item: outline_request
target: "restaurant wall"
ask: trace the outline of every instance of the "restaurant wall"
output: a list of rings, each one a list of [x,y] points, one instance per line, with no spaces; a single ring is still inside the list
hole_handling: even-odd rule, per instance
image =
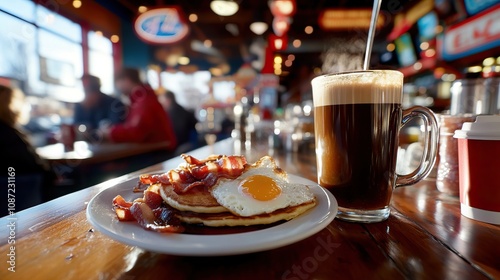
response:
[[[152,62],[151,47],[140,40],[136,35],[133,28],[133,24],[129,20],[125,20],[121,19],[121,33],[122,49],[123,67],[131,67],[135,68],[146,69],[148,65]]]
[[[81,7],[77,9],[73,8],[72,1],[53,1],[45,0],[43,1],[39,1],[39,4],[47,4],[45,6],[54,11],[66,16],[71,19],[85,24],[91,29],[101,30],[104,35],[108,36],[119,34],[120,30],[120,20],[118,16],[99,4],[93,1],[84,1]],[[59,6],[52,4],[56,2]]]

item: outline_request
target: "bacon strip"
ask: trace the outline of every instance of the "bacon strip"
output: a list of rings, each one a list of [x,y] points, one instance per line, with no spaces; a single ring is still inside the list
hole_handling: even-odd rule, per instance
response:
[[[214,185],[217,181],[216,178],[222,177],[229,178],[235,178],[241,175],[247,163],[246,158],[242,156],[223,156],[216,159],[217,160],[207,161],[202,165],[190,165],[185,169],[176,169],[168,172],[170,182],[174,189],[178,193],[184,193],[197,186],[210,187]],[[200,161],[192,157],[187,160],[188,156],[182,157],[188,162],[195,162],[199,163]],[[214,176],[216,177],[214,181]]]
[[[212,155],[203,160],[200,160],[193,157],[189,155],[183,154],[181,156],[182,160],[183,159],[190,165],[202,165],[206,163],[211,161],[215,161],[225,156],[220,155]]]
[[[155,184],[159,183],[165,185],[170,185],[170,181],[168,176],[167,173],[162,173],[164,174],[153,174],[155,175],[148,174],[144,174],[139,177],[140,183],[149,185],[151,184]]]
[[[183,232],[184,228],[180,225],[180,221],[176,220],[172,212],[163,205],[163,200],[159,194],[159,186],[153,185],[144,191],[143,197],[137,199],[133,202],[129,202],[119,195],[113,199],[113,205],[119,221],[137,221],[141,227],[150,230],[167,233],[176,233]]]
[[[171,214],[164,214],[167,209],[165,208],[152,210],[146,203],[142,202],[134,202],[130,209],[131,212],[135,219],[143,228],[159,232],[170,233],[176,233],[183,232],[184,228],[180,224],[176,225],[168,224],[169,221],[168,218]]]
[[[180,156],[186,161],[187,166],[181,166],[166,173],[150,175],[149,174],[141,175],[139,184],[133,190],[139,192],[144,190],[145,185],[159,184],[166,185],[172,185],[176,193],[184,193],[195,187],[210,187],[214,185],[219,177],[230,178],[236,178],[242,173],[247,163],[245,156],[227,156],[213,155],[203,160],[199,160],[189,155],[184,154]]]
[[[183,165],[178,168],[162,174],[149,174],[141,175],[138,184],[134,189],[134,192],[143,192],[143,197],[137,199],[133,202],[129,202],[119,195],[113,199],[113,205],[117,216],[120,221],[137,221],[143,228],[159,232],[181,232],[185,229],[180,225],[180,221],[173,215],[171,210],[166,207],[159,193],[160,185],[172,185],[176,193],[184,193],[196,187],[203,188],[207,188],[216,184],[220,177],[233,179],[241,175],[247,165],[246,157],[240,156],[228,156],[214,155],[202,160],[197,159],[191,156],[183,154],[181,157],[186,161],[187,165]]]
[[[113,199],[113,205],[117,216],[120,221],[131,221],[135,219],[130,211],[130,207],[131,207],[133,203],[126,201],[120,194]]]

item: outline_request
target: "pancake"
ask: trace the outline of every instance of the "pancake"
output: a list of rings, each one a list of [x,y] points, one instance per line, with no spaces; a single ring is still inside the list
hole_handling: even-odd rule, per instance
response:
[[[166,186],[161,185],[159,189],[160,189],[160,194],[163,199],[167,204],[176,209],[180,211],[187,211],[199,213],[221,213],[229,211],[225,207],[221,206],[210,193],[208,190],[198,191],[200,190],[195,190],[189,191],[180,195],[175,192],[173,186],[170,185]]]
[[[316,205],[316,200],[314,200],[300,205],[279,209],[271,213],[245,217],[237,216],[229,212],[223,213],[204,214],[192,212],[182,211],[175,215],[184,223],[191,224],[201,224],[212,227],[233,226],[246,226],[268,224],[274,223],[283,220],[290,220],[302,214]]]

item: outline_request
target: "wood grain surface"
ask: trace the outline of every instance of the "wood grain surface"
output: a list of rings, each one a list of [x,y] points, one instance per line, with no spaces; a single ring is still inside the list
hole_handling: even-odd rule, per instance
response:
[[[182,161],[176,158],[155,166],[68,195],[18,213],[14,216],[16,224],[16,272],[7,271],[8,265],[4,260],[1,265],[0,279],[290,279],[472,279],[500,279],[500,227],[472,220],[461,216],[458,199],[441,194],[436,190],[434,181],[427,180],[415,185],[395,190],[391,208],[392,212],[388,221],[372,224],[358,224],[335,220],[320,232],[304,240],[288,246],[264,252],[224,257],[182,257],[148,252],[136,247],[125,245],[111,239],[92,228],[85,216],[86,203],[101,190],[121,182],[135,178],[142,173],[172,169]],[[313,180],[317,177],[314,154],[279,153],[263,147],[256,147],[250,151],[241,151],[252,162],[265,154],[271,154],[285,171]],[[212,153],[231,154],[241,150],[233,148],[233,142],[227,140],[192,152],[195,157],[204,157]],[[0,218],[1,251],[5,259],[11,245],[7,244],[9,217]]]

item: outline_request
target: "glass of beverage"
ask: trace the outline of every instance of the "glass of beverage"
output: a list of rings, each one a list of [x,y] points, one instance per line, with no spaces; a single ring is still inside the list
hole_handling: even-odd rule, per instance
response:
[[[61,142],[64,146],[65,151],[73,151],[74,149],[74,145],[76,138],[76,131],[74,126],[70,124],[61,124],[60,127],[61,138]]]
[[[432,169],[436,156],[438,133],[437,121],[431,110],[418,106],[402,111],[402,98],[403,74],[397,71],[383,70],[370,70],[324,75],[312,80],[315,124],[315,133],[318,179],[320,185],[332,192],[339,204],[338,218],[356,222],[378,222],[387,219],[390,213],[389,205],[394,187],[413,184],[424,178]],[[421,163],[415,171],[406,175],[396,174],[396,162],[400,128],[411,119],[417,117],[422,118],[425,130],[425,144]]]

